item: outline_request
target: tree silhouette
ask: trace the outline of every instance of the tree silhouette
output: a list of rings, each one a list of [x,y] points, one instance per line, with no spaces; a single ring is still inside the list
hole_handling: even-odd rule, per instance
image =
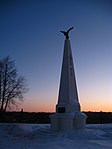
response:
[[[27,91],[27,87],[25,78],[21,75],[19,75],[15,66],[15,61],[13,60],[8,56],[0,60],[0,112],[4,112],[8,109],[12,109],[14,105],[15,106],[18,106],[19,102],[17,101],[23,101],[23,96],[26,91]]]

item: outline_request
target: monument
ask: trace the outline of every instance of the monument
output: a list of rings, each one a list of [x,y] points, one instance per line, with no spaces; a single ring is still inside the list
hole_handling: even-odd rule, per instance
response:
[[[50,116],[51,122],[51,126],[52,130],[61,130],[65,131],[77,129],[81,129],[85,128],[87,116],[83,113],[81,112],[80,108],[80,104],[79,102],[77,88],[75,74],[73,61],[71,47],[69,37],[69,33],[73,28],[73,27],[66,31],[61,31],[61,33],[63,33],[65,37],[64,50],[62,66],[60,84],[59,91],[58,102],[56,106],[56,113],[55,113]]]

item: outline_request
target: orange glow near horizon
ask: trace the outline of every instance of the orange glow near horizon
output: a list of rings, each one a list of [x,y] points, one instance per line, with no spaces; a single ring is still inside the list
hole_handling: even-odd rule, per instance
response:
[[[105,93],[106,92],[97,92],[95,88],[94,92],[92,88],[92,92],[89,90],[82,90],[80,89],[79,97],[79,101],[81,106],[81,111],[86,111],[101,112],[99,111],[106,112],[112,112],[112,100],[111,93],[110,91]],[[57,103],[58,99],[58,97],[54,90],[53,89],[51,94],[44,92],[44,94],[41,93],[32,97],[30,93],[30,95],[31,97],[28,96],[26,100],[19,106],[19,110],[23,109],[26,112],[55,112],[55,107]],[[108,100],[105,100],[106,99]]]
[[[42,109],[41,106],[39,110],[39,107],[37,111],[37,108],[32,108],[34,109],[30,108],[25,108],[24,111],[27,112],[55,112],[55,107],[53,108],[46,107],[46,108],[43,107]],[[81,108],[81,111],[89,112],[87,111],[96,112],[101,112],[99,111],[106,112],[112,112],[112,108],[108,108],[108,106],[106,110],[106,108],[101,108],[103,109],[99,110],[99,107],[94,108],[88,109],[90,108],[86,109],[88,108]]]
[[[25,112],[55,112],[55,106],[51,108],[51,107],[40,107],[40,108],[37,107],[37,108],[32,108],[32,107],[24,107],[24,110]],[[112,108],[111,107],[107,107],[105,108],[105,107],[102,107],[102,108],[100,107],[100,105],[97,107],[92,108],[91,106],[90,108],[81,108],[81,111],[85,111],[85,112],[91,111],[91,112],[99,112],[102,111],[102,112],[112,112]],[[101,109],[101,110],[100,110]]]
[[[27,102],[25,103],[21,106],[21,110],[23,108],[24,111],[27,112],[55,112],[55,109],[56,103],[40,103],[42,102],[38,103],[32,103],[28,102],[27,104]],[[105,103],[102,102],[101,104],[100,102],[95,104],[96,103],[90,102],[88,103],[82,102],[81,107],[81,111],[86,111],[84,112],[88,111],[97,112],[103,111],[101,112],[112,112],[112,109],[111,104]]]

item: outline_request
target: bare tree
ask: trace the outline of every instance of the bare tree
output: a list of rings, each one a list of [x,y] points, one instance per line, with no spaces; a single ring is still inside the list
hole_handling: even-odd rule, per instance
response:
[[[16,106],[18,105],[18,101],[22,101],[24,93],[27,91],[27,87],[25,78],[21,75],[19,75],[15,66],[15,61],[13,60],[8,56],[0,60],[0,110],[1,112],[5,112],[7,109],[11,109],[13,107],[11,106]]]

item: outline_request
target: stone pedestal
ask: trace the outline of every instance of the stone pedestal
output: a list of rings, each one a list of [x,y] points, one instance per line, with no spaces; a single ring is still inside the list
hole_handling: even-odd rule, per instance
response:
[[[57,113],[53,114],[50,116],[51,120],[51,129],[57,131],[69,131],[73,130],[84,129],[86,125],[86,120],[87,116],[83,113],[79,112],[74,112],[76,113]]]

